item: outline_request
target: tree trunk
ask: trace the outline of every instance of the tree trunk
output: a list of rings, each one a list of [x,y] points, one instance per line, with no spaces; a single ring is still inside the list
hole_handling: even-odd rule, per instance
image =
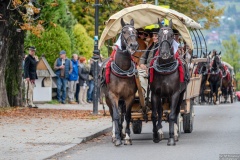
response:
[[[21,69],[24,50],[24,32],[16,32],[16,29],[20,26],[15,22],[22,22],[22,18],[17,10],[11,10],[7,9],[7,6],[10,2],[10,0],[5,0],[0,2],[0,107],[15,106],[22,106],[21,82],[21,75],[22,71]]]
[[[9,21],[9,10],[7,10],[7,6],[9,2],[9,0],[7,0],[0,3],[0,41],[0,107],[5,107],[9,106],[9,102],[8,101],[6,88],[5,77],[5,72],[7,60],[8,48],[8,36],[9,38],[8,28],[7,28],[9,24],[8,19]]]
[[[22,17],[17,10],[11,12],[11,16],[12,18],[10,21],[9,30],[9,42],[8,40],[9,51],[7,63],[5,81],[6,81],[7,93],[10,106],[22,106],[22,74],[23,72],[22,63],[24,55],[24,31],[18,32],[17,31],[18,25],[14,25],[14,21],[12,19],[17,20],[18,22],[22,22]]]

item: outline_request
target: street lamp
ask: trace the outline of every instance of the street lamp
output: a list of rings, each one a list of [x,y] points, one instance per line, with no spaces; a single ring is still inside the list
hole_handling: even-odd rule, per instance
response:
[[[99,99],[98,92],[98,67],[99,69],[98,62],[100,54],[100,52],[98,48],[98,35],[99,19],[99,6],[100,8],[99,0],[95,0],[95,5],[94,3],[95,11],[95,31],[94,42],[94,46],[93,57],[92,57],[94,61],[93,60],[94,72],[94,83],[93,100],[93,114],[96,115],[98,114],[98,97]]]

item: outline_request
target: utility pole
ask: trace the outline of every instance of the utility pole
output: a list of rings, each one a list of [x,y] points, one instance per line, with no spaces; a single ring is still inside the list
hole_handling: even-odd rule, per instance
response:
[[[94,61],[93,63],[94,69],[94,83],[93,100],[93,114],[96,115],[98,114],[98,100],[99,96],[98,87],[98,70],[99,66],[98,65],[98,61],[100,56],[100,52],[98,48],[98,42],[99,20],[99,6],[100,8],[99,0],[95,0],[95,5],[94,3],[95,11],[95,31],[94,42],[94,46],[93,57],[92,57]]]

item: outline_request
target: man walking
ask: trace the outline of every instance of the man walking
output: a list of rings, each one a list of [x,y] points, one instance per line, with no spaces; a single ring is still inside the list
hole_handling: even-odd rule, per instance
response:
[[[60,57],[56,59],[55,63],[54,64],[54,70],[56,70],[55,74],[57,75],[57,98],[59,103],[65,104],[66,102],[66,91],[67,83],[69,76],[69,75],[72,71],[72,64],[70,60],[66,57],[66,51],[63,50],[59,52],[60,56]],[[61,93],[62,90],[62,95]]]
[[[35,84],[35,80],[38,79],[36,71],[37,63],[37,59],[36,61],[35,56],[36,48],[32,46],[30,47],[29,48],[29,55],[25,58],[24,67],[24,77],[26,92],[25,91],[26,96],[27,106],[30,108],[37,108],[37,106],[33,104],[33,91]]]

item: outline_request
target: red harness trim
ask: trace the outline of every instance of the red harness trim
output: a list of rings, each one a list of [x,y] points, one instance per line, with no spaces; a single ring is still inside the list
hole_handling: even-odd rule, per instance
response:
[[[106,73],[105,74],[106,78],[106,82],[107,84],[110,83],[110,74],[112,73],[116,76],[122,78],[130,78],[127,76],[122,76],[116,73],[111,70],[111,64],[115,59],[115,57],[118,47],[117,45],[117,49],[112,51],[110,58],[106,66]],[[136,64],[133,59],[133,57],[131,57],[131,59],[134,63],[136,67]]]
[[[182,62],[179,57],[179,55],[177,51],[175,54],[175,59],[177,59],[179,63],[178,69],[179,73],[179,76],[180,82],[184,82],[184,72]],[[155,58],[151,61],[150,65],[151,69],[150,67],[150,83],[152,83],[154,78],[154,68],[152,67],[154,62],[156,59],[156,58]],[[159,55],[159,50],[155,53],[155,57],[156,57]]]
[[[225,72],[227,72],[227,75],[224,77],[222,77],[227,79],[227,81],[230,81],[231,76],[230,78],[230,73],[227,66],[225,64],[224,67]]]
[[[115,54],[117,50],[118,49],[114,50],[113,50],[111,54],[110,58],[106,66],[106,73],[105,74],[106,78],[106,82],[107,84],[110,83],[110,78],[111,68],[111,64],[115,57]]]

